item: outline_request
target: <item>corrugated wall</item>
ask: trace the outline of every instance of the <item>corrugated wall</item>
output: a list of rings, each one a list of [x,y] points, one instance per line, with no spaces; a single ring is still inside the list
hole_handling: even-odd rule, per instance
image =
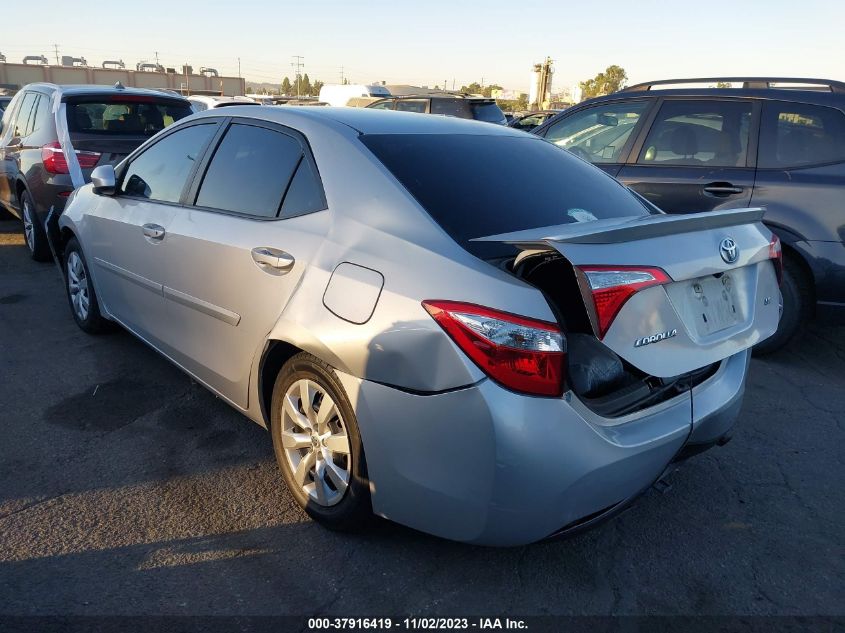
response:
[[[173,74],[135,71],[128,70],[40,65],[30,65],[0,62],[0,86],[16,88],[18,89],[29,83],[44,82],[63,84],[95,84],[112,85],[118,81],[129,87],[155,88],[177,90],[183,89],[186,83],[186,75],[177,73]],[[231,96],[245,94],[245,80],[237,77],[213,77],[187,74],[187,83],[191,91],[222,94]]]

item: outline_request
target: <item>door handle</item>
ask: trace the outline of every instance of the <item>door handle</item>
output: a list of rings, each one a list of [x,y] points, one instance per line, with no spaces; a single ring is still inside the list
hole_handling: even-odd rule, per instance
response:
[[[252,258],[260,268],[266,272],[279,275],[289,272],[295,264],[295,258],[290,254],[280,250],[268,247],[257,247],[251,250]]]
[[[145,224],[142,228],[144,235],[149,238],[153,240],[162,240],[165,234],[165,230],[162,226],[155,224]]]
[[[739,194],[743,192],[743,187],[735,186],[730,183],[712,183],[704,186],[703,190],[707,193],[715,195],[722,195],[722,196],[734,194]]]

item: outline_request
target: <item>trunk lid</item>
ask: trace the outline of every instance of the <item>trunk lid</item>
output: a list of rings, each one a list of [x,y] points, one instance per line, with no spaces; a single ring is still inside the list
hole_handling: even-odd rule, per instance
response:
[[[579,222],[478,238],[477,241],[501,242],[515,245],[523,251],[519,257],[556,250],[574,266],[596,335],[615,353],[647,374],[660,377],[678,376],[740,352],[773,334],[778,325],[780,297],[775,269],[770,256],[771,233],[761,222],[763,209],[740,209],[681,215],[658,215]],[[581,268],[627,269],[659,268],[670,277],[661,283],[638,290],[625,300],[601,337],[588,278]]]
[[[116,165],[149,138],[145,136],[124,136],[101,134],[78,134],[71,134],[71,141],[75,150],[101,153],[101,157],[98,165],[110,164]]]

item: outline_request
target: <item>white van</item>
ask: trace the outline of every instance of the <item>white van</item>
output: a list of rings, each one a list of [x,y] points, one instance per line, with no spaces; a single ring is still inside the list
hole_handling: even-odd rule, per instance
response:
[[[358,97],[386,97],[391,95],[386,86],[376,85],[352,84],[328,84],[322,86],[319,95],[319,101],[327,103],[332,106],[346,106],[350,98]]]

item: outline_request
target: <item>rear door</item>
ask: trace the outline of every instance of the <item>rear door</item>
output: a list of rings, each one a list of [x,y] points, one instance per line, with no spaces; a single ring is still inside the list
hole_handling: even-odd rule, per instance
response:
[[[764,212],[759,209],[738,210],[676,216],[662,214],[629,219],[611,219],[562,225],[485,238],[482,241],[500,241],[515,244],[524,249],[554,248],[576,267],[576,274],[597,336],[619,356],[651,376],[671,377],[695,370],[744,350],[774,333],[779,319],[779,288],[772,260],[771,232],[760,223]]]
[[[167,326],[164,305],[162,280],[166,277],[167,255],[174,247],[167,238],[167,230],[181,206],[184,194],[199,161],[220,127],[217,119],[202,119],[194,124],[181,127],[162,137],[133,158],[121,173],[120,190],[115,196],[97,196],[97,205],[87,211],[83,228],[89,267],[93,267],[98,293],[107,310],[135,332],[149,341],[158,344],[160,333]]]
[[[617,175],[625,161],[636,137],[653,104],[653,99],[642,98],[620,101],[606,102],[569,111],[535,133],[549,141],[594,164],[613,176]]]
[[[748,206],[754,186],[757,126],[760,105],[751,100],[683,99],[663,99],[649,129],[643,132],[633,148],[627,164],[618,172],[617,178],[667,213],[687,213]]]
[[[327,224],[326,203],[318,174],[304,138],[283,126],[235,118],[195,181],[188,198],[194,205],[180,209],[167,231],[162,276],[167,318],[157,333],[166,352],[200,379],[241,407],[247,407],[248,382],[252,360],[280,315],[325,234]]]

